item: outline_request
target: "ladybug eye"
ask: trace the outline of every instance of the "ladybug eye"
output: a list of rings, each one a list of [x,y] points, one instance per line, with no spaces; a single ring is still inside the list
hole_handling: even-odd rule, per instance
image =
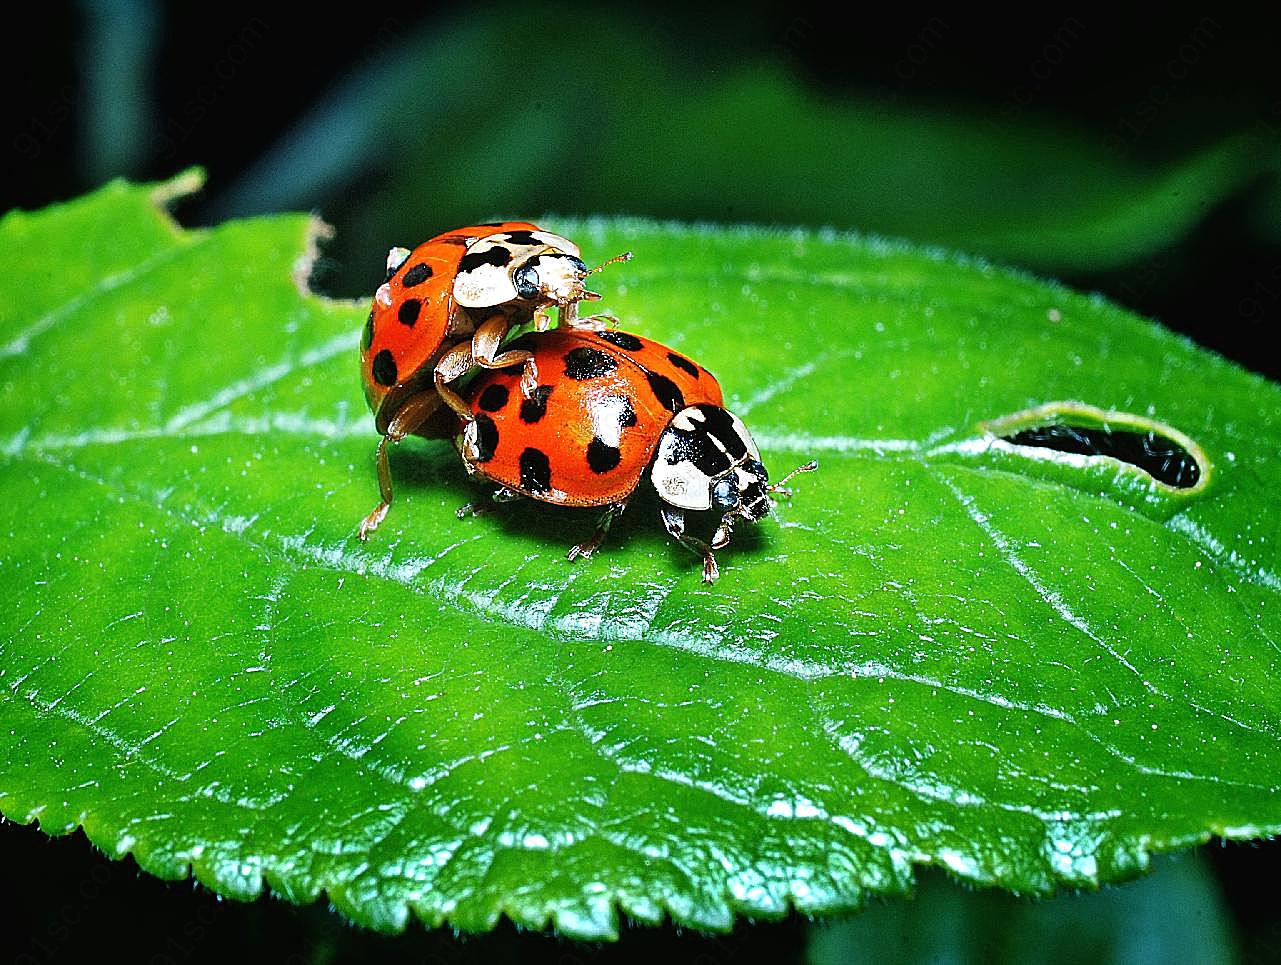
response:
[[[523,265],[514,272],[512,278],[517,294],[522,298],[533,299],[539,296],[541,289],[540,280],[537,269],[531,265]]]
[[[726,477],[717,483],[712,492],[712,499],[717,506],[728,509],[736,506],[739,501],[739,494],[734,479]]]
[[[768,474],[763,464],[757,460],[750,460],[744,464],[743,468],[746,473],[755,476],[763,482],[768,480]]]

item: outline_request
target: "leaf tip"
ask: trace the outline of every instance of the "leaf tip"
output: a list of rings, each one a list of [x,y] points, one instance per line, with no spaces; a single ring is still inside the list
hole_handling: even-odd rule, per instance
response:
[[[206,181],[206,171],[200,167],[192,167],[163,182],[154,185],[151,190],[151,201],[161,208],[166,208],[176,200],[198,192],[203,189]]]

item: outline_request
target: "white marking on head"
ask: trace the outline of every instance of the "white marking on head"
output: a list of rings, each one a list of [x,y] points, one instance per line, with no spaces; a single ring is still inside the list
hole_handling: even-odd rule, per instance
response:
[[[460,306],[472,308],[487,308],[507,303],[520,297],[513,280],[514,274],[525,265],[546,255],[564,255],[579,258],[579,248],[567,239],[549,232],[535,230],[528,233],[536,244],[511,241],[514,232],[497,232],[474,241],[468,248],[468,255],[479,255],[500,247],[511,255],[504,266],[485,264],[457,274],[454,284],[454,298]],[[539,301],[550,300],[562,305],[583,298],[583,287],[580,269],[572,263],[569,257],[552,257],[537,264]]]
[[[706,510],[711,508],[711,479],[690,461],[676,456],[676,448],[680,441],[675,432],[665,431],[660,438],[653,464],[650,472],[651,480],[660,496],[669,503],[680,508],[690,510]],[[691,410],[687,409],[679,413],[674,422]],[[679,426],[685,430],[689,426]]]
[[[550,232],[539,230],[531,232],[532,236],[548,247],[578,257],[582,256],[578,246],[568,239]]]
[[[456,302],[463,307],[490,307],[503,304],[516,298],[517,292],[511,280],[507,266],[496,266],[492,264],[483,264],[475,268],[460,273],[456,276],[454,284],[454,297]]]
[[[675,427],[685,431],[691,431],[698,425],[705,423],[706,419],[704,413],[695,407],[687,407],[676,414],[671,423]]]
[[[706,510],[711,508],[709,478],[690,462],[684,460],[669,464],[660,453],[651,470],[651,478],[660,496],[669,503],[683,509],[692,510]]]

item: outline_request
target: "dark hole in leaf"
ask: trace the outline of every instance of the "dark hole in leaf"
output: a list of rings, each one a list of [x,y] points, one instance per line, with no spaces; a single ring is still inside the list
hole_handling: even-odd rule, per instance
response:
[[[1136,466],[1164,484],[1177,488],[1193,488],[1201,477],[1201,469],[1196,459],[1178,443],[1153,431],[1139,432],[1105,428],[1089,428],[1059,423],[1026,429],[1000,438],[1014,445],[1054,449],[1061,452],[1092,456],[1108,456]]]

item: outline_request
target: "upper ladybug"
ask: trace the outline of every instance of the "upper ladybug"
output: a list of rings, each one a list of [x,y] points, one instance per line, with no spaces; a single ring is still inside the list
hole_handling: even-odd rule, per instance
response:
[[[364,393],[382,437],[377,452],[382,501],[361,523],[359,534],[363,540],[385,518],[392,496],[386,446],[409,434],[448,437],[455,421],[440,411],[443,401],[461,418],[470,419],[470,410],[450,385],[477,365],[486,368],[525,364],[523,387],[528,395],[537,383],[537,370],[530,354],[500,347],[512,326],[532,322],[540,332],[551,326],[550,306],[558,306],[561,324],[594,330],[604,328],[604,317],[578,318],[577,302],[601,297],[583,286],[589,271],[574,242],[525,222],[503,222],[464,227],[434,237],[414,250],[391,248],[387,261],[387,279],[376,292],[360,344],[361,371]]]
[[[742,421],[722,407],[721,388],[709,371],[659,343],[617,330],[591,333],[562,330],[520,337],[512,347],[532,353],[544,381],[527,400],[518,393],[519,368],[479,372],[465,390],[472,418],[461,422],[455,443],[468,469],[500,484],[494,498],[501,502],[521,495],[561,506],[607,506],[593,535],[570,549],[568,559],[588,558],[600,545],[613,519],[621,513],[646,472],[664,503],[660,515],[668,532],[704,559],[703,579],[712,583],[719,573],[712,550],[728,545],[735,520],[758,521],[771,511],[770,493],[783,491],[780,484],[771,486],[758,450]],[[684,532],[686,511],[714,510],[722,514],[710,545]]]

